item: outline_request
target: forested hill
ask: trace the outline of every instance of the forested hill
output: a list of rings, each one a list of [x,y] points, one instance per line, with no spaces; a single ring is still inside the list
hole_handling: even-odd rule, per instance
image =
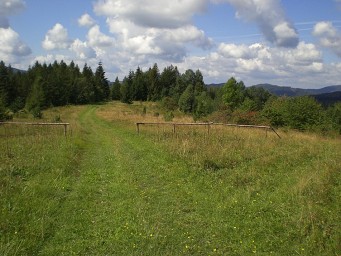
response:
[[[329,106],[333,105],[338,102],[341,102],[341,91],[336,91],[336,92],[313,95],[311,96],[314,98],[319,102],[325,106]]]
[[[341,91],[341,85],[336,85],[324,87],[320,89],[306,89],[296,88],[285,86],[280,86],[268,84],[259,84],[254,86],[259,87],[260,87],[269,91],[269,92],[278,96],[296,96],[315,95],[329,93],[338,92],[336,91]]]
[[[266,83],[262,84],[252,85],[258,88],[262,88],[277,96],[287,96],[291,97],[298,96],[315,95],[324,94],[328,94],[341,91],[341,85],[334,85],[325,87],[318,89],[309,89],[295,88],[287,86],[280,86]],[[212,87],[221,87],[225,84],[224,83],[221,83],[217,84],[210,84],[207,86]]]

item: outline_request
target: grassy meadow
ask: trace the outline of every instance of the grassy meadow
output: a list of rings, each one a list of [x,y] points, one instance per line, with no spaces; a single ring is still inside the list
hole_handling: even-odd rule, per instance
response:
[[[141,126],[139,135],[136,131],[135,122],[163,122],[165,115],[155,103],[136,103],[128,105],[117,102],[113,102],[102,105],[53,108],[44,112],[44,121],[60,120],[71,124],[66,138],[61,127],[49,128],[10,126],[0,125],[0,249],[1,255],[340,255],[341,249],[340,205],[341,141],[339,137],[330,138],[312,134],[280,130],[281,140],[273,133],[258,129],[212,126],[209,135],[206,127],[177,127],[174,134],[171,126]],[[193,122],[190,117],[175,112],[174,122]]]

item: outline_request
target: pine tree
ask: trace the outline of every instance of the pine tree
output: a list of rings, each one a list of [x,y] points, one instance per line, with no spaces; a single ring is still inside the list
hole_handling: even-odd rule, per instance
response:
[[[160,79],[160,75],[158,67],[156,63],[155,63],[153,67],[149,69],[146,75],[147,77],[148,95],[148,100],[154,101],[162,99],[161,98],[161,94]]]
[[[110,90],[109,83],[106,77],[105,76],[105,72],[104,70],[101,62],[99,62],[98,66],[95,73],[95,95],[96,101],[104,101],[109,99],[110,94]]]
[[[121,101],[124,103],[131,104],[133,100],[133,84],[134,72],[132,71],[130,71],[128,77],[123,78],[123,82],[120,88],[121,97]]]
[[[115,80],[115,81],[112,86],[111,91],[111,96],[112,100],[120,100],[121,98],[121,94],[120,90],[121,84],[117,76]]]
[[[194,90],[194,86],[192,85],[188,85],[186,89],[181,96],[179,100],[179,106],[180,110],[186,113],[190,113],[193,112],[194,108],[195,99]]]
[[[0,61],[0,99],[5,108],[7,105],[8,107],[9,101],[9,74],[8,69],[3,61]]]

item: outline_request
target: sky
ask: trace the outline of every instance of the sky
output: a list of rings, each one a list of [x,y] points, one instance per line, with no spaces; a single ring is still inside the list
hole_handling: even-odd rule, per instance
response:
[[[331,85],[341,84],[341,0],[171,0],[92,0],[0,0],[0,60],[13,67],[26,70],[36,62],[49,63],[62,60],[67,63],[73,61],[82,69],[85,63],[94,69],[102,62],[107,78],[112,81],[117,77],[121,80],[128,74],[129,70],[136,70],[138,66],[145,71],[156,62],[161,72],[163,68],[170,65],[177,66],[181,73],[188,69],[201,70],[206,83],[224,83],[232,76],[250,86],[261,83],[265,83],[302,88],[319,88]]]

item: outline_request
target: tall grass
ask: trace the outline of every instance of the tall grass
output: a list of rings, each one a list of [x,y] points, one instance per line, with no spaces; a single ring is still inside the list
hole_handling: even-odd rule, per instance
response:
[[[203,190],[209,186],[215,189],[210,196],[211,201],[208,205],[207,212],[211,208],[218,215],[210,216],[219,222],[219,215],[229,215],[234,227],[227,227],[221,222],[222,227],[217,229],[217,233],[235,232],[231,239],[237,240],[230,245],[236,252],[264,253],[311,255],[336,255],[340,248],[340,228],[341,218],[340,203],[341,188],[340,184],[341,164],[341,144],[340,138],[332,139],[313,134],[290,131],[279,131],[283,139],[279,139],[275,134],[257,129],[211,126],[209,135],[206,127],[192,126],[177,126],[175,134],[172,126],[146,126],[140,127],[140,136],[153,141],[157,147],[163,148],[176,159],[182,159],[188,164],[188,168],[194,170],[192,175],[201,183]],[[125,121],[133,133],[135,120],[153,121],[152,115],[137,118],[136,115],[125,115]],[[115,120],[110,114],[110,108],[98,113],[104,118]],[[136,104],[133,108],[139,108]]]
[[[24,126],[23,125],[0,125],[0,177],[0,203],[1,207],[0,220],[0,249],[1,255],[21,255],[38,253],[40,246],[53,235],[55,228],[55,219],[65,198],[71,189],[72,181],[77,173],[77,158],[75,154],[77,148],[69,130],[68,136],[64,137],[64,130],[63,126],[54,127],[50,126]]]

